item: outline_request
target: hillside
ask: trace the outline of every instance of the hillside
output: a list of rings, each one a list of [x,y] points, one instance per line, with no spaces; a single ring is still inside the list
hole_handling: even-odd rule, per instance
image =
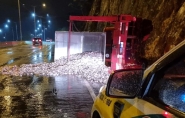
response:
[[[90,11],[89,15],[97,16],[105,16],[114,15],[127,14],[146,19],[152,20],[153,24],[153,30],[150,35],[150,38],[145,42],[143,50],[142,57],[143,57],[150,61],[154,61],[160,57],[166,52],[183,40],[185,39],[185,4],[184,0],[154,0],[156,1],[150,0],[98,0],[94,0],[92,7]],[[103,28],[108,24],[104,23],[100,23],[96,24],[88,23],[86,26],[86,30],[93,30],[95,29],[101,31],[103,30]]]

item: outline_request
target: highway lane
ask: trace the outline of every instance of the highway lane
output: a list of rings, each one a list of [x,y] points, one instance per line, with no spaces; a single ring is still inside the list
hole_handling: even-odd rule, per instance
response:
[[[35,46],[31,45],[31,43],[27,45],[21,45],[13,47],[1,48],[0,51],[0,66],[9,65],[16,65],[20,66],[22,64],[32,64],[46,62],[53,62],[54,60],[54,43],[52,42],[46,42],[41,46]]]

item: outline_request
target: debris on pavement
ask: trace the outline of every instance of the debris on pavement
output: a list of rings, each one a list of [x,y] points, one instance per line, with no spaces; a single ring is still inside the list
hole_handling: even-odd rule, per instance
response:
[[[69,58],[65,57],[62,57],[54,62],[50,63],[46,63],[32,64],[22,64],[20,67],[15,65],[13,66],[6,66],[0,67],[0,73],[3,74],[16,76],[31,75],[51,76],[58,76],[66,74],[71,74],[80,76],[83,78],[85,78],[90,81],[98,82],[102,83],[106,83],[109,75],[108,70],[109,72],[109,67],[105,66],[103,59],[103,57],[101,53],[93,52],[83,52],[85,53],[81,53],[70,55]]]

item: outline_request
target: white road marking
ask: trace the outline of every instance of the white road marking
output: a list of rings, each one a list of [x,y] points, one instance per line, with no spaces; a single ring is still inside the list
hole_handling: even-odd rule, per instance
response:
[[[93,100],[94,102],[96,97],[96,96],[93,89],[89,83],[84,79],[84,82]]]

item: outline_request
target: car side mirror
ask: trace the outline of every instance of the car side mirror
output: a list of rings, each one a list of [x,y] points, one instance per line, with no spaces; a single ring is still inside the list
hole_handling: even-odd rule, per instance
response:
[[[127,69],[123,70],[120,70],[116,71],[111,75],[110,75],[107,85],[106,91],[106,95],[110,97],[127,98],[131,98],[135,97],[138,93],[141,87],[143,74],[143,69]]]

